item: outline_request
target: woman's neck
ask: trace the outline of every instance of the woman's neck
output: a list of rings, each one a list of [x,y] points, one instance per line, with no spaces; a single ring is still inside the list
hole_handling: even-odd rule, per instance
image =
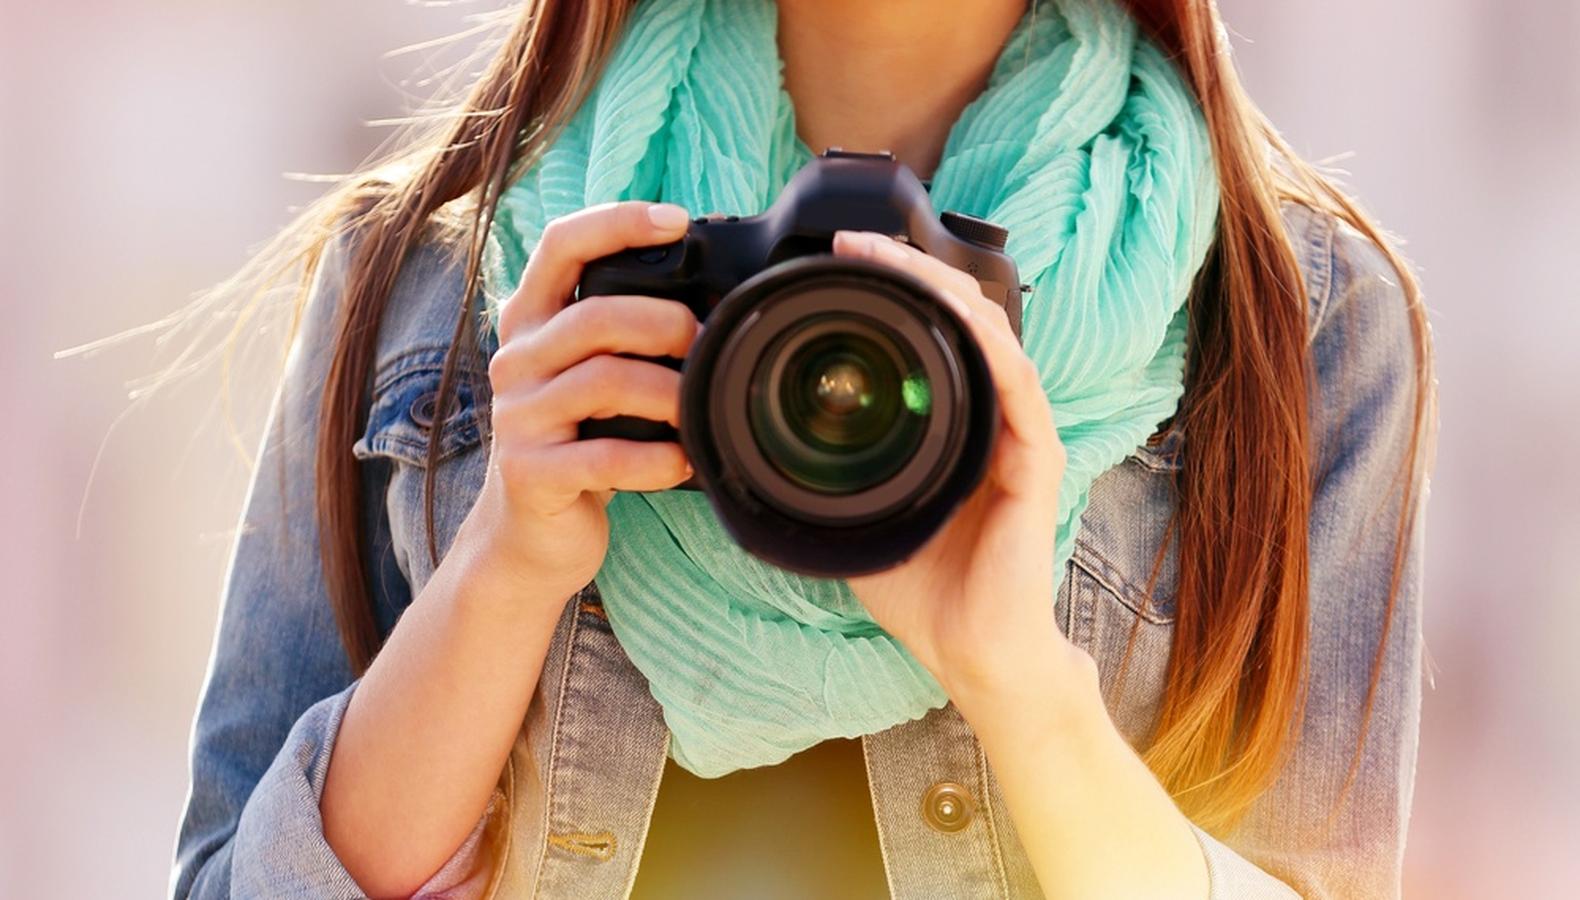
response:
[[[1002,46],[1026,10],[1026,0],[989,0],[968,4],[952,0],[779,0],[779,44],[786,87],[794,103],[799,137],[816,153],[833,146],[856,151],[889,150],[924,178],[930,175],[939,162],[950,128],[962,111],[984,88]]]

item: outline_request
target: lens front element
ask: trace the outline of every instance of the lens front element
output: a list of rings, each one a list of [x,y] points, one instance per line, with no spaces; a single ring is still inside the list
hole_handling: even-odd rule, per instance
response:
[[[830,494],[848,494],[868,489],[892,477],[914,456],[926,431],[930,408],[927,376],[914,350],[880,322],[857,314],[824,314],[803,320],[772,343],[752,376],[748,397],[752,430],[765,458],[785,477],[809,490]]]

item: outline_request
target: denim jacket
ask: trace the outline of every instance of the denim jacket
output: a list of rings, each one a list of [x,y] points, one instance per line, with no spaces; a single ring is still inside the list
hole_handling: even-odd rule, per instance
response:
[[[1393,271],[1375,246],[1331,216],[1290,204],[1284,215],[1306,281],[1316,380],[1313,409],[1318,485],[1311,516],[1308,683],[1304,726],[1281,774],[1234,833],[1217,838],[1198,828],[1214,898],[1397,896],[1416,754],[1422,665],[1419,512],[1411,520],[1400,596],[1385,630],[1400,488],[1397,476],[1412,426],[1415,379],[1411,324]],[[346,252],[335,246],[322,266],[275,402],[229,566],[222,615],[194,730],[190,790],[176,852],[171,891],[178,897],[306,898],[362,895],[323,836],[318,802],[342,713],[357,685],[343,655],[321,574],[312,489],[316,422]],[[610,630],[593,584],[567,601],[500,788],[512,823],[496,865],[495,895],[561,898],[624,897],[633,883],[666,754],[667,734],[656,702]],[[1098,479],[1055,603],[1068,638],[1096,658],[1110,715],[1131,743],[1145,743],[1158,711],[1175,618],[1172,556],[1149,592],[1145,587],[1175,501],[1174,478],[1189,447],[1171,431]],[[1040,890],[984,751],[956,709],[949,706],[861,740],[889,886],[895,897],[1040,897]],[[416,249],[402,268],[380,331],[366,430],[358,443],[376,620],[386,632],[432,574],[421,501],[432,404],[460,296],[463,266],[455,253],[431,243]],[[487,452],[480,402],[463,389],[457,414],[445,425],[435,491],[436,540],[442,557],[482,486]],[[948,784],[967,794],[965,827],[940,828],[927,803],[955,795],[930,789]],[[1379,683],[1362,730],[1374,655],[1386,629]],[[481,372],[494,344],[485,336],[474,361]]]

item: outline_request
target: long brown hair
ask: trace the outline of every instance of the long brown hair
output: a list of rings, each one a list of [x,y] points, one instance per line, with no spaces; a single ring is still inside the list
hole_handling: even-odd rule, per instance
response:
[[[1200,102],[1210,131],[1222,194],[1218,234],[1190,301],[1190,334],[1186,394],[1175,422],[1188,446],[1177,480],[1179,503],[1169,533],[1178,553],[1177,618],[1161,711],[1145,760],[1189,815],[1210,830],[1229,829],[1276,775],[1301,720],[1308,606],[1308,526],[1313,494],[1313,445],[1309,398],[1313,385],[1304,283],[1280,215],[1280,201],[1292,199],[1338,216],[1377,243],[1394,263],[1412,320],[1416,347],[1416,421],[1406,466],[1387,621],[1391,620],[1430,427],[1431,353],[1416,281],[1377,228],[1338,187],[1291,151],[1247,97],[1238,81],[1212,0],[1127,0],[1126,7],[1177,64]],[[381,645],[366,577],[357,466],[351,448],[362,430],[377,327],[403,258],[438,225],[467,251],[466,292],[457,302],[454,338],[444,368],[428,453],[428,553],[434,558],[432,487],[438,444],[474,320],[479,261],[495,200],[573,112],[600,69],[633,5],[632,0],[527,0],[464,99],[396,152],[320,199],[268,252],[302,269],[304,294],[328,242],[346,227],[357,231],[338,310],[333,356],[321,408],[316,491],[324,574],[348,659],[360,673]],[[1368,718],[1387,633],[1378,645],[1365,712]]]

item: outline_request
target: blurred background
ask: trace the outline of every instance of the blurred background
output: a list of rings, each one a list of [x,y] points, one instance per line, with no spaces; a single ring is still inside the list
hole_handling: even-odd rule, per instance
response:
[[[148,339],[57,362],[54,352],[155,320],[227,274],[320,188],[281,177],[287,172],[338,173],[356,167],[389,133],[366,122],[406,112],[439,62],[386,51],[462,31],[480,7],[381,0],[28,4],[0,0],[0,389],[0,421],[12,423],[0,448],[0,571],[7,574],[0,652],[0,897],[149,897],[162,894],[186,781],[186,741],[216,618],[220,582],[248,468],[228,437],[216,368],[129,410],[125,383],[151,371],[159,356]],[[1405,245],[1423,277],[1435,329],[1442,396],[1442,436],[1429,507],[1426,626],[1432,667],[1406,870],[1410,897],[1571,896],[1580,874],[1580,570],[1580,471],[1568,454],[1580,441],[1580,290],[1573,276],[1580,226],[1580,3],[1545,0],[1281,0],[1220,0],[1249,89],[1302,152],[1315,159],[1340,157],[1349,184]],[[244,452],[254,447],[270,357],[239,361],[232,394]]]

